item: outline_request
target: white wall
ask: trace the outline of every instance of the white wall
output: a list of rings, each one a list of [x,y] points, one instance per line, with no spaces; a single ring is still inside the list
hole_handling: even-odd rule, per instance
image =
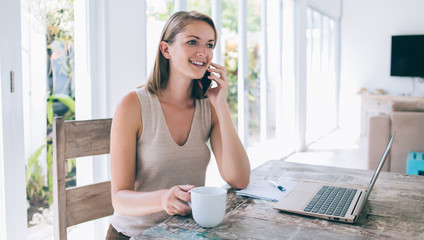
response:
[[[333,18],[337,18],[336,19],[340,17],[342,8],[341,9],[342,4],[342,0],[308,0],[308,5],[320,11]]]
[[[353,129],[359,132],[360,108],[360,98],[357,93],[360,88],[364,87],[371,91],[378,88],[383,89],[390,94],[412,94],[413,80],[410,78],[390,77],[391,35],[424,34],[424,1],[420,0],[344,0],[342,6],[341,37],[341,105],[340,114],[341,127]],[[416,89],[414,94],[424,96],[424,84],[414,80]]]
[[[107,64],[110,83],[110,105],[112,116],[113,116],[117,104],[125,94],[136,89],[137,87],[146,82],[146,59],[145,36],[146,32],[145,25],[145,2],[137,0],[127,0],[124,5],[121,1],[109,1],[107,6],[108,10],[108,15],[107,44],[108,60]]]
[[[28,161],[31,155],[42,146],[46,144],[46,134],[47,130],[46,121],[46,101],[47,95],[46,91],[47,85],[46,77],[47,61],[40,61],[40,59],[47,59],[46,42],[46,36],[44,24],[37,18],[33,9],[29,8],[32,0],[22,0],[21,2],[22,52],[22,76],[24,120],[25,146],[25,160]],[[40,161],[39,164],[47,173],[47,161]],[[46,148],[44,148],[39,159],[46,159]],[[47,184],[47,177],[45,181]]]

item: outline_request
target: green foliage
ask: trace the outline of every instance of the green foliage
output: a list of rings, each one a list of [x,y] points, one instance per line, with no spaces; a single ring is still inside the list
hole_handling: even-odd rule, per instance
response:
[[[66,174],[67,172],[66,179],[66,184],[65,182],[66,187],[71,187],[76,186],[76,159],[68,159],[66,162]]]
[[[39,0],[31,1],[31,6],[32,12],[40,22],[44,23],[46,34],[47,53],[49,62],[47,71],[48,75],[46,80],[49,84],[49,89],[46,112],[47,116],[47,134],[46,143],[33,153],[28,162],[26,171],[27,183],[27,197],[31,205],[36,205],[40,202],[51,204],[52,202],[53,179],[52,175],[53,155],[53,150],[51,133],[54,116],[59,114],[54,107],[58,105],[64,105],[65,112],[59,113],[67,120],[75,119],[75,101],[72,96],[62,93],[72,93],[73,67],[74,62],[73,58],[72,49],[74,38],[74,0],[59,0],[53,1]],[[55,93],[53,89],[54,82],[57,80],[52,72],[56,71],[56,75],[60,74],[66,76],[67,82],[64,88]],[[47,175],[40,166],[40,161],[46,161],[47,169]],[[53,69],[53,60],[61,60],[57,69]],[[46,160],[40,159],[41,152],[46,147]],[[54,55],[56,50],[62,56],[64,58],[56,57],[59,55]],[[44,175],[47,179],[47,186],[44,185]],[[69,162],[75,164],[75,160]]]
[[[225,44],[225,51],[223,57],[224,65],[227,71],[227,76],[229,84],[228,90],[227,99],[232,116],[233,121],[237,126],[238,98],[238,73],[237,42],[227,41]]]
[[[187,9],[190,11],[195,11],[211,16],[211,0],[190,0],[188,1],[187,2]]]
[[[34,205],[35,203],[44,202],[47,200],[48,204],[52,204],[53,179],[52,175],[53,155],[53,151],[52,140],[50,134],[52,130],[53,118],[54,114],[53,103],[55,101],[60,102],[64,104],[68,107],[68,111],[64,115],[66,120],[74,119],[75,107],[75,103],[74,99],[67,95],[61,94],[54,95],[50,95],[47,99],[47,127],[48,135],[45,144],[32,154],[27,164],[26,174],[27,190],[27,199]],[[44,186],[44,178],[45,174],[40,166],[40,157],[42,150],[46,147],[47,149],[46,159],[47,165],[47,186]],[[73,174],[71,172],[76,164],[75,159],[71,160],[68,160],[68,175]]]
[[[238,2],[237,0],[226,0],[222,2],[222,24],[223,28],[227,28],[233,32],[238,32],[238,17],[239,13]],[[261,1],[256,1],[248,0],[247,3],[247,23],[248,31],[256,32],[261,30],[261,18],[260,20],[261,12]]]
[[[261,1],[251,0],[249,2],[248,0],[247,13],[247,21],[248,31],[253,32],[257,32],[261,31]]]
[[[231,31],[236,32],[238,31],[238,13],[239,15],[238,8],[238,1],[234,0],[228,0],[226,1],[222,1],[222,24],[223,28],[227,28]]]
[[[53,147],[51,141],[47,144],[47,157],[46,155],[48,173],[47,176],[48,194],[48,204],[50,205],[53,201],[53,175],[52,171],[53,159]]]
[[[167,21],[167,20],[174,12],[174,8],[175,3],[174,0],[165,0],[166,8],[164,9],[156,9],[153,7],[151,7],[147,6],[146,14],[147,18],[148,23],[150,19],[157,21]],[[149,1],[148,0],[147,5],[149,5]]]
[[[223,56],[225,66],[227,70],[227,75],[229,83],[228,94],[227,100],[232,114],[233,121],[236,125],[238,114],[238,79],[238,43],[232,40],[228,40],[225,44],[225,52]],[[251,41],[253,42],[249,42],[248,49],[248,94],[248,99],[251,104],[256,104],[260,100],[256,97],[260,95],[260,68],[259,47],[258,43]],[[253,128],[258,128],[259,124],[255,124],[250,126]],[[252,115],[254,109],[251,106],[250,110]]]
[[[56,40],[67,42],[73,42],[74,28],[74,0],[57,0],[48,2],[48,3],[44,0],[39,0],[40,4],[39,3],[40,8],[38,10],[41,17],[42,21],[46,27],[47,33],[46,32],[47,46],[49,48],[51,48],[50,44]]]
[[[47,110],[46,108],[47,116],[47,129],[48,133],[47,142],[47,155],[46,162],[47,160],[48,180],[48,189],[49,193],[52,193],[53,187],[52,169],[53,159],[53,149],[51,135],[53,120],[54,115],[58,115],[54,113],[53,104],[55,102],[59,102],[65,105],[69,109],[63,114],[64,120],[71,120],[75,119],[75,100],[71,97],[67,95],[63,94],[56,94],[50,95],[47,99]],[[67,178],[69,177],[68,175],[73,175],[72,170],[75,170],[76,163],[76,159],[71,159],[67,161],[68,165],[67,172]],[[49,194],[49,204],[53,203],[52,202],[52,196],[53,195]]]
[[[228,1],[223,1],[222,23],[223,27],[226,31],[222,30],[231,36],[225,40],[225,51],[223,55],[224,64],[227,70],[227,74],[229,83],[228,96],[228,101],[234,123],[237,124],[238,112],[238,48],[238,7],[238,1],[232,0]],[[259,84],[260,80],[260,64],[259,45],[249,35],[248,40],[248,62],[248,72],[247,76],[248,80],[248,97],[247,95],[250,105],[258,104],[259,99],[258,99],[260,88]],[[253,34],[261,30],[260,16],[261,2],[257,1],[247,1],[248,7],[247,9],[248,13],[247,23],[248,29],[248,34]],[[258,124],[252,124],[251,128],[258,128]],[[251,112],[254,108],[249,108]]]
[[[46,192],[44,186],[44,175],[41,167],[39,163],[39,158],[42,152],[46,145],[43,145],[36,150],[30,157],[27,164],[26,169],[26,184],[27,186],[26,191],[28,200],[36,202],[45,202],[46,198]]]
[[[46,5],[45,12],[46,40],[49,63],[48,70],[48,79],[49,91],[53,94],[64,93],[68,94],[73,92],[73,74],[74,62],[73,58],[74,32],[74,9],[73,0],[56,0],[51,3]],[[67,80],[65,85],[60,89],[56,89],[58,85],[56,81],[63,81],[63,76],[66,76]],[[56,61],[56,65],[52,63]]]
[[[71,96],[63,94],[56,94],[52,95],[49,95],[47,99],[47,116],[48,124],[52,126],[54,113],[53,104],[56,101],[63,103],[69,109],[67,113],[66,112],[63,119],[70,120],[74,119],[75,107],[75,101]]]

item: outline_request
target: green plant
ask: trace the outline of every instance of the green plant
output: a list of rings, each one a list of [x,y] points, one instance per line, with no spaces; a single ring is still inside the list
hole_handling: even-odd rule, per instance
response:
[[[55,94],[53,95],[49,95],[47,99],[47,110],[46,108],[47,115],[48,125],[52,125],[53,124],[54,110],[53,106],[54,102],[60,102],[65,105],[68,109],[68,111],[63,115],[64,119],[69,120],[75,119],[75,101],[71,96],[63,94]]]
[[[47,201],[48,205],[52,203],[53,178],[52,177],[53,152],[52,139],[51,134],[54,114],[53,103],[56,102],[60,102],[67,106],[68,110],[64,115],[65,120],[70,120],[75,118],[75,102],[73,98],[67,95],[61,94],[54,95],[50,95],[47,99],[47,129],[48,133],[45,144],[40,147],[33,153],[28,161],[26,171],[27,194],[27,198],[33,206],[34,204]],[[44,178],[45,174],[40,166],[40,154],[45,147],[47,151],[46,155],[47,169],[47,186],[44,185]],[[74,159],[68,160],[67,175],[73,178],[76,163]]]
[[[190,10],[199,12],[210,16],[211,14],[211,0],[191,0],[187,1],[187,8]]]
[[[74,73],[73,75],[74,63],[73,57],[74,33],[74,0],[57,0],[53,1],[41,0],[32,0],[30,4],[31,11],[36,20],[44,24],[46,33],[46,38],[48,66],[48,74],[47,79],[49,91],[53,94],[64,93],[69,95],[73,94],[74,87],[73,83]],[[57,81],[61,81],[60,85]],[[63,85],[62,81],[66,82]]]
[[[66,120],[71,120],[75,119],[74,79],[74,57],[73,53],[74,37],[74,0],[57,0],[52,4],[48,4],[44,11],[45,17],[47,52],[49,61],[47,78],[49,87],[49,92],[47,100],[47,150],[48,188],[51,194],[53,184],[51,167],[53,163],[52,130],[53,116],[62,116]],[[75,174],[76,159],[68,159],[67,176]],[[49,198],[49,204],[53,201]],[[66,84],[61,83],[66,80]],[[75,186],[74,182],[71,186]],[[57,109],[59,106],[61,110]],[[66,179],[68,185],[68,180]]]
[[[42,152],[42,151],[47,145],[43,145],[36,150],[30,157],[27,164],[26,169],[26,184],[27,186],[26,191],[28,200],[33,201],[38,203],[46,201],[46,197],[47,193],[44,184],[44,175],[41,168],[39,158]]]
[[[223,43],[225,46],[225,51],[223,55],[224,64],[227,70],[227,75],[229,83],[228,95],[227,99],[232,115],[233,122],[237,127],[238,111],[238,81],[242,79],[238,79],[238,32],[238,1],[229,0],[222,2],[222,26],[226,33],[231,36]],[[260,89],[258,84],[259,82],[260,69],[259,52],[258,53],[259,45],[253,41],[248,41],[248,77],[248,95],[247,97],[251,105],[257,103],[258,101],[257,97]],[[248,1],[247,13],[247,25],[249,33],[261,31],[261,22],[260,15],[261,3],[256,1]],[[258,125],[250,123],[250,127],[258,129]],[[253,108],[249,108],[249,111],[253,111]]]
[[[159,9],[152,6],[149,6],[149,1],[147,1],[147,7],[146,12],[147,22],[154,21],[162,21],[164,22],[173,14],[174,10],[174,4],[175,6],[174,0],[165,0],[165,2],[166,8],[162,9]]]
[[[63,94],[56,94],[50,95],[47,99],[47,110],[46,108],[47,116],[47,129],[48,133],[47,138],[47,159],[48,183],[48,187],[49,193],[52,193],[53,185],[52,172],[53,156],[52,135],[51,137],[52,130],[53,118],[55,115],[53,105],[54,102],[59,102],[65,105],[69,109],[63,114],[64,120],[71,120],[75,119],[75,100],[70,96]],[[66,170],[67,172],[67,179],[69,175],[76,175],[71,171],[75,170],[76,162],[75,158],[67,160],[68,166]],[[51,194],[49,194],[49,205],[52,201]]]
[[[48,86],[46,102],[47,106],[46,110],[47,120],[46,142],[34,152],[28,161],[26,170],[27,196],[30,206],[27,211],[28,215],[28,226],[32,218],[33,214],[43,208],[47,208],[53,202],[53,176],[52,172],[53,158],[52,133],[53,116],[63,116],[65,120],[70,120],[75,119],[74,80],[74,53],[73,49],[74,43],[74,0],[57,0],[53,1],[41,0],[32,0],[30,3],[31,14],[36,20],[44,24],[46,35],[45,37],[47,46],[45,50],[47,54],[47,74],[45,80]],[[71,159],[67,161],[67,175],[66,180],[66,187],[75,186],[76,159]],[[46,150],[46,159],[41,158],[41,152]],[[47,172],[40,166],[46,164]]]
[[[58,0],[55,8],[49,8],[46,13],[45,21],[46,27],[46,34],[47,52],[49,61],[48,72],[48,81],[49,91],[53,94],[62,94],[73,95],[74,85],[73,86],[74,70],[73,46],[74,44],[74,15],[73,0]]]

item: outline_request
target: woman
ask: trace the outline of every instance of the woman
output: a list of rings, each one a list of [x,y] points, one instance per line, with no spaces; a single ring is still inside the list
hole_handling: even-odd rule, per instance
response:
[[[250,164],[246,153],[240,141],[232,122],[228,105],[226,101],[228,88],[226,71],[224,67],[211,62],[217,38],[216,30],[213,22],[208,16],[195,12],[180,11],[171,16],[163,30],[153,70],[146,85],[125,96],[117,107],[113,121],[111,133],[111,156],[112,201],[115,212],[112,218],[107,239],[127,239],[175,214],[185,216],[192,212],[187,204],[190,200],[189,190],[195,187],[204,185],[206,169],[210,158],[210,153],[207,143],[209,139],[221,176],[231,187],[240,189],[248,186],[250,175]],[[198,79],[202,78],[206,71],[212,73],[209,78],[217,83],[217,87],[208,89],[204,97]]]

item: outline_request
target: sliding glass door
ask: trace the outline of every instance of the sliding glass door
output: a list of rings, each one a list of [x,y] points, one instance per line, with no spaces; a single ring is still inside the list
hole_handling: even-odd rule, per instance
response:
[[[333,130],[337,127],[337,100],[336,61],[337,34],[336,21],[328,16],[311,8],[307,8],[307,15],[307,90],[306,137],[306,144],[309,144]]]

